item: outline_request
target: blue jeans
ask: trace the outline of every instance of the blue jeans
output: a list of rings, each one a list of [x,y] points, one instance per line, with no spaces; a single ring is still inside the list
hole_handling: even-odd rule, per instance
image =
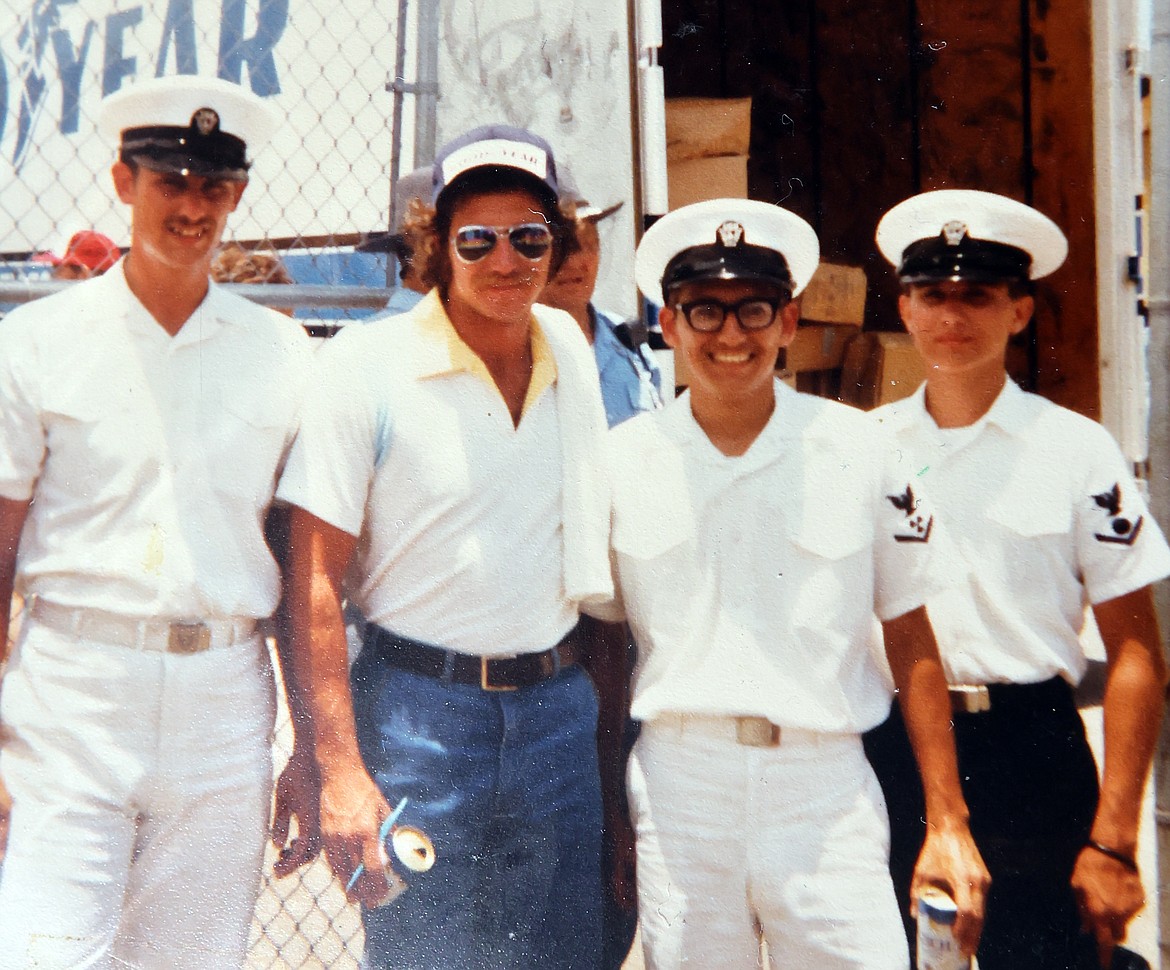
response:
[[[403,873],[410,888],[388,906],[364,912],[367,958],[372,967],[399,970],[595,970],[601,947],[600,801],[595,734],[597,702],[590,678],[577,666],[537,685],[508,692],[487,692],[476,686],[453,684],[393,668],[366,649],[351,672],[358,741],[369,772],[393,805],[404,796],[411,800],[400,822],[422,828],[435,844],[436,863],[427,874]]]

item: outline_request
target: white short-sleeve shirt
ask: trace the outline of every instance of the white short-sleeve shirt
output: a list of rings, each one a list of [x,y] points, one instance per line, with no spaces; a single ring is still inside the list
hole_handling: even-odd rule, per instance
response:
[[[633,683],[632,716],[646,721],[663,712],[763,716],[777,725],[828,732],[861,732],[880,722],[889,713],[890,691],[874,646],[876,621],[893,619],[921,605],[934,587],[932,516],[909,470],[860,411],[794,391],[776,381],[776,411],[749,450],[740,457],[723,456],[694,421],[688,393],[657,413],[640,416],[612,431],[609,440],[614,494],[612,540],[616,582],[640,652]]]
[[[871,412],[876,425],[892,433],[916,465],[959,557],[958,572],[949,588],[929,600],[928,609],[950,683],[1035,683],[1060,675],[1075,685],[1083,676],[1087,663],[1079,640],[1086,602],[1097,604],[1141,588],[1170,574],[1170,549],[1148,510],[1116,442],[1100,424],[1022,390],[1009,380],[988,413],[972,427],[940,430],[925,408],[924,387],[911,397]]]
[[[415,308],[404,314],[342,331],[319,352],[322,378],[304,409],[301,426],[277,495],[358,539],[346,589],[369,621],[411,638],[473,655],[507,655],[544,650],[558,642],[577,621],[577,608],[563,590],[562,454],[556,402],[555,363],[534,322],[534,376],[518,427],[481,360],[458,337],[435,290]]]
[[[103,276],[17,309],[0,322],[0,496],[19,501],[33,497],[18,551],[17,590],[68,606],[94,608],[128,615],[179,618],[268,617],[279,597],[279,572],[263,538],[263,522],[296,427],[297,411],[312,355],[309,342],[296,322],[215,287],[173,338],[129,291],[120,262]]]

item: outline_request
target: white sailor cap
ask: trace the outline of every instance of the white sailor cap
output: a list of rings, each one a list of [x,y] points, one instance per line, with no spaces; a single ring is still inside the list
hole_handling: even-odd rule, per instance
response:
[[[1051,219],[1027,205],[1001,195],[976,190],[950,189],[927,192],[912,197],[891,208],[879,222],[875,238],[883,256],[898,268],[899,279],[905,284],[952,280],[987,282],[1008,282],[1042,278],[1062,265],[1069,249],[1064,234]]]
[[[119,140],[122,161],[133,161],[152,170],[243,181],[247,179],[247,147],[254,151],[272,136],[280,121],[272,105],[239,85],[217,78],[181,75],[142,81],[112,94],[101,103],[98,126],[106,136]]]
[[[722,279],[746,279],[775,284],[794,296],[803,290],[819,264],[819,243],[816,233],[806,221],[784,209],[760,201],[728,198],[704,201],[682,207],[662,217],[644,235],[636,251],[635,276],[639,288],[648,299],[664,302],[670,289],[691,282]]]

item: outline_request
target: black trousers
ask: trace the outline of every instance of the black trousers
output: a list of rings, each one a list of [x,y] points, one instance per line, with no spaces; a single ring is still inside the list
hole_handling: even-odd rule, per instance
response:
[[[1089,836],[1099,796],[1096,767],[1069,684],[1057,678],[1037,685],[992,685],[990,711],[954,714],[955,737],[962,788],[970,810],[972,833],[992,877],[984,930],[977,956],[982,970],[1087,970],[1098,966],[1094,942],[1082,933],[1070,881],[1075,861]],[[897,703],[888,721],[865,736],[865,749],[885,793],[891,821],[891,872],[902,910],[912,955],[915,951],[915,928],[909,914],[911,874],[925,835],[923,790]]]

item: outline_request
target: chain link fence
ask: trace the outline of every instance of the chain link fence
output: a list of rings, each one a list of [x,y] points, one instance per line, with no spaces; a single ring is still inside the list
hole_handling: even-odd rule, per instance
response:
[[[277,855],[270,843],[266,849],[263,883],[253,919],[247,967],[251,970],[265,970],[269,968],[350,970],[359,966],[364,944],[364,938],[359,909],[347,902],[342,886],[333,876],[323,856],[284,879],[274,878],[272,866]],[[274,740],[274,766],[278,774],[292,750],[293,732],[288,710],[282,699],[279,705]]]
[[[169,0],[154,4],[107,0],[0,0],[0,286],[49,279],[48,254],[61,255],[72,234],[87,228],[103,233],[124,248],[129,242],[128,209],[117,200],[108,171],[117,146],[96,127],[101,98],[140,80],[171,73],[219,76],[246,86],[275,106],[283,122],[268,145],[248,147],[254,161],[249,188],[228,227],[226,242],[239,241],[245,248],[277,251],[297,284],[386,288],[394,275],[385,255],[353,252],[353,246],[364,234],[389,227],[391,175],[400,167],[412,168],[419,94],[402,79],[417,70],[420,28],[435,32],[434,17],[418,17],[417,0],[352,0],[343,5],[322,0]],[[296,311],[301,319],[359,317],[372,308],[326,307],[308,299]],[[434,84],[421,99],[433,106]],[[422,46],[433,49],[433,35]]]

